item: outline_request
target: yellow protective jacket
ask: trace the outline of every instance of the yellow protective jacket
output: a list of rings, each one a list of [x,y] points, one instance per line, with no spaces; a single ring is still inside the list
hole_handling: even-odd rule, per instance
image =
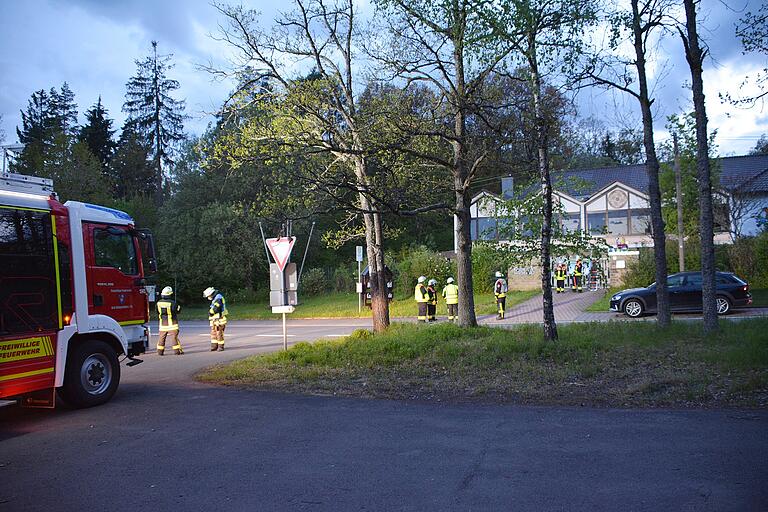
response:
[[[443,289],[442,294],[447,304],[458,304],[458,286],[452,283],[446,285]]]
[[[414,293],[414,298],[416,302],[421,303],[421,302],[426,303],[428,302],[428,293],[426,287],[420,283],[416,285]]]
[[[209,311],[209,321],[211,325],[225,325],[227,322],[228,311],[226,307],[226,302],[222,294],[217,292],[211,303]]]
[[[436,290],[431,286],[428,286],[427,289],[428,299],[428,303],[433,305],[437,305],[437,300],[438,298]]]
[[[156,303],[159,320],[159,332],[174,331],[179,330],[178,319],[178,313],[180,312],[180,308],[174,299],[162,299]]]

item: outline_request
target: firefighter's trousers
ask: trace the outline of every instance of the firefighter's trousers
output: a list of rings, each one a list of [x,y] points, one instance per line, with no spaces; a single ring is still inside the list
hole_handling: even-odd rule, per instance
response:
[[[564,278],[563,280],[558,279],[557,281],[556,279],[556,291],[559,293],[561,293],[565,291],[565,282]]]
[[[420,322],[426,322],[427,320],[427,316],[428,306],[426,302],[419,302],[417,303],[418,309],[418,313],[417,320]]]
[[[447,304],[448,315],[448,319],[449,321],[453,321],[458,319],[458,304]]]
[[[158,355],[164,355],[166,340],[170,337],[173,342],[172,348],[175,354],[179,355],[183,354],[183,350],[179,338],[179,330],[177,329],[167,331],[160,331],[158,341],[157,348],[156,346]]]
[[[498,296],[496,297],[498,306],[498,312],[497,319],[504,319],[505,309],[506,296],[505,295],[503,296]]]
[[[432,322],[436,320],[436,304],[428,303],[427,306],[427,311],[428,321]]]
[[[221,323],[214,320],[211,324],[211,351],[224,350],[224,334],[226,323]]]

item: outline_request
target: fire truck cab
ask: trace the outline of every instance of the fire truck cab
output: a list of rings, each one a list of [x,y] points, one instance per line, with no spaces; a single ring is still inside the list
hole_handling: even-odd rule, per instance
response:
[[[18,399],[25,406],[54,407],[56,390],[65,401],[76,408],[102,404],[112,397],[118,386],[121,370],[118,358],[125,355],[131,365],[140,363],[136,356],[146,351],[149,339],[149,301],[155,289],[148,284],[144,275],[156,271],[153,239],[149,232],[135,229],[133,219],[126,213],[106,207],[73,201],[62,204],[56,198],[51,180],[7,173],[0,176],[0,400]]]

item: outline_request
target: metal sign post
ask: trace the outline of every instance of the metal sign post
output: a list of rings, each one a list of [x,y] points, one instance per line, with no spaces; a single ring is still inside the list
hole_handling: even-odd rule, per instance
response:
[[[358,270],[358,276],[356,288],[358,292],[358,314],[361,314],[362,308],[362,293],[364,291],[359,289],[361,285],[362,281],[361,272],[361,263],[363,260],[363,246],[356,246],[356,258]]]
[[[287,334],[286,313],[293,313],[296,300],[297,278],[295,280],[296,265],[288,262],[290,254],[296,240],[295,236],[265,239],[266,246],[276,263],[270,265],[270,303],[273,313],[282,315],[283,339],[283,348],[287,351]],[[286,276],[285,270],[288,265],[289,273],[293,278],[292,282],[288,284],[287,288],[293,292],[286,292]],[[289,299],[287,295],[291,295],[293,300]],[[277,291],[277,298],[273,295]]]

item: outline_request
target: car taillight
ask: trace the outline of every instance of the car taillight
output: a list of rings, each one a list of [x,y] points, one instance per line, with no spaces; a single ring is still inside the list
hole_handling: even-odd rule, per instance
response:
[[[744,287],[743,285],[743,291],[747,292],[749,289],[749,285],[745,285]]]

